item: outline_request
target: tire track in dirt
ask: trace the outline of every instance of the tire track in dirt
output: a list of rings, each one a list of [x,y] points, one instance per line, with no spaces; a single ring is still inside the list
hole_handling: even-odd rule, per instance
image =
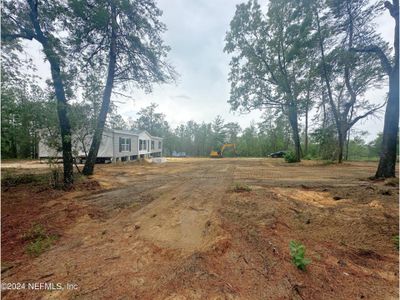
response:
[[[165,175],[156,176],[160,181],[135,181],[135,186],[127,186],[77,200],[86,201],[90,205],[99,205],[103,210],[111,212],[103,221],[87,217],[77,220],[75,226],[68,230],[58,246],[30,264],[23,267],[17,276],[12,276],[7,280],[18,281],[35,280],[44,274],[52,274],[48,280],[60,282],[76,282],[81,287],[79,291],[62,291],[52,293],[52,297],[65,299],[73,297],[85,299],[101,299],[125,294],[127,290],[135,291],[134,294],[141,295],[142,291],[151,290],[154,278],[168,273],[172,265],[200,250],[205,250],[225,234],[220,227],[216,213],[227,190],[232,182],[234,167],[221,161],[217,161],[197,166],[195,170],[182,170],[178,177],[172,176],[165,179]],[[154,199],[137,210],[130,209],[132,204],[145,194],[152,194]],[[29,299],[30,291],[18,291],[20,292],[5,295],[7,299]],[[124,208],[119,206],[122,202],[128,205]],[[113,289],[105,289],[104,282]],[[124,287],[125,291],[116,289],[117,286]]]
[[[214,164],[205,166],[190,176],[185,177],[185,181],[167,192],[159,198],[147,206],[144,210],[149,211],[157,217],[152,218],[138,210],[135,216],[140,227],[139,235],[146,239],[160,243],[165,246],[173,248],[178,248],[184,251],[193,251],[207,248],[220,236],[224,234],[220,228],[218,219],[216,213],[226,192],[233,180],[233,176],[234,166],[228,166],[219,162]],[[217,176],[209,176],[210,173]]]

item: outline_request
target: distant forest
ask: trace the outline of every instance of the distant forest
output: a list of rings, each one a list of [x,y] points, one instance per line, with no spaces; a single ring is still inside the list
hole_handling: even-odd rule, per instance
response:
[[[287,120],[283,114],[270,118],[266,115],[264,120],[258,123],[253,123],[248,127],[242,129],[238,123],[225,122],[219,115],[210,123],[190,121],[173,128],[168,123],[165,115],[157,110],[157,105],[153,103],[147,107],[140,110],[136,120],[126,120],[113,109],[107,119],[107,128],[129,130],[138,128],[146,130],[154,136],[160,136],[164,138],[164,155],[170,156],[173,151],[180,152],[185,152],[187,156],[194,156],[207,157],[211,150],[219,150],[224,143],[235,143],[237,147],[237,154],[242,157],[264,157],[273,152],[293,149],[290,127]],[[1,149],[3,158],[38,158],[38,143],[40,138],[45,138],[47,143],[54,147],[60,147],[58,126],[54,102],[45,98],[32,102],[25,96],[39,97],[33,93],[43,92],[36,85],[34,90],[26,90],[18,94],[19,88],[7,89],[2,89],[2,103],[3,107]],[[334,160],[337,154],[335,149],[337,142],[333,126],[330,130],[315,129],[311,133],[306,148],[304,144],[305,138],[303,133],[302,142],[305,159],[313,159]],[[366,143],[364,139],[368,132],[356,132],[346,141],[345,154],[345,159],[354,160],[378,160],[382,137],[381,133],[373,142]],[[78,143],[93,133],[96,122],[95,115],[92,111],[96,110],[96,102],[90,104],[86,103],[76,103],[72,105],[70,113],[73,131],[79,135]],[[233,150],[228,149],[223,156],[234,156]]]

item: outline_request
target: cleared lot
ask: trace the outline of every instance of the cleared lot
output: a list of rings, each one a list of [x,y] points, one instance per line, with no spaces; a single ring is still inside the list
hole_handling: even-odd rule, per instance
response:
[[[75,283],[80,287],[76,290],[42,291],[3,291],[5,299],[31,299],[40,295],[48,298],[107,299],[373,299],[398,299],[398,253],[392,239],[398,232],[398,186],[392,182],[373,182],[366,179],[375,171],[376,163],[347,163],[342,166],[311,162],[287,164],[280,159],[188,159],[171,159],[165,164],[99,165],[95,176],[88,182],[81,183],[76,191],[68,192],[43,190],[41,186],[20,185],[3,188],[2,201],[2,260],[14,266],[3,274],[3,282],[46,282]],[[36,258],[30,258],[24,251],[25,243],[22,236],[35,223],[41,223],[51,232],[57,233],[60,237],[50,249]],[[312,261],[305,272],[296,269],[289,254],[289,243],[293,239],[304,244]],[[251,187],[249,191],[234,191],[235,184]]]

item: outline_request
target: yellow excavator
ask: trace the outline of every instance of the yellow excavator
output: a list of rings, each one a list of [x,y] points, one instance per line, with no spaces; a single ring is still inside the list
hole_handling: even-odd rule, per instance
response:
[[[221,158],[223,157],[223,153],[226,148],[232,147],[235,154],[236,155],[237,155],[236,150],[236,144],[225,144],[221,147],[220,151],[216,151],[212,150],[210,154],[210,157],[213,158]]]

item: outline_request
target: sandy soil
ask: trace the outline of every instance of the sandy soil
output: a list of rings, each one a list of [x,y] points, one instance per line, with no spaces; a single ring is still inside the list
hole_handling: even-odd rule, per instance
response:
[[[4,299],[398,299],[398,253],[391,238],[398,233],[398,184],[371,181],[367,179],[375,171],[376,163],[347,163],[341,166],[307,161],[300,164],[286,164],[280,159],[193,159],[171,159],[165,164],[98,165],[95,176],[71,192],[51,191],[40,186],[24,185],[2,188],[2,264],[13,266],[2,274],[2,281],[7,283],[24,282],[62,283],[64,290],[9,290],[1,292]],[[50,249],[36,258],[29,257],[24,250],[27,244],[21,236],[35,223],[43,224],[49,231],[57,233],[61,237]],[[295,269],[289,254],[289,243],[293,239],[306,245],[307,255],[312,261],[305,272]],[[235,183],[248,184],[252,191],[238,193],[232,189]],[[66,289],[67,282],[77,284],[77,289]]]

